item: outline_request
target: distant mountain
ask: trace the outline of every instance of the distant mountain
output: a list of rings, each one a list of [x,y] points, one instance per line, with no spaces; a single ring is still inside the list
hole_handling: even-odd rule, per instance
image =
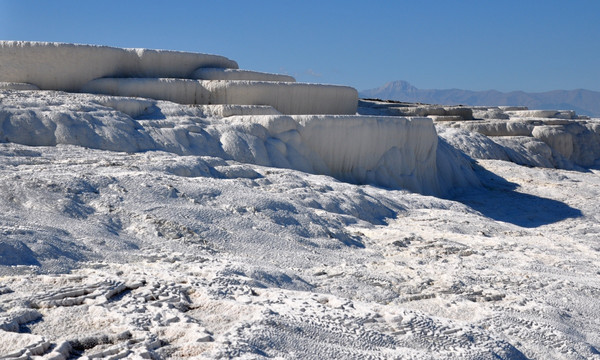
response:
[[[563,109],[574,110],[579,114],[600,117],[600,92],[580,89],[574,90],[558,90],[539,93],[528,93],[521,91],[515,91],[506,93],[493,90],[483,91],[474,91],[455,89],[440,90],[436,89],[419,89],[405,81],[396,81],[387,83],[379,88],[366,90],[359,92],[361,98],[376,98],[390,100],[436,104],[460,105],[517,106],[521,105],[527,106],[531,109]]]

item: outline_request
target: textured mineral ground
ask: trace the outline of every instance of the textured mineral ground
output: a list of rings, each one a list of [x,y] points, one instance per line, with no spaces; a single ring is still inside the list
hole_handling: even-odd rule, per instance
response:
[[[478,359],[600,359],[600,120],[583,117],[567,110],[543,111],[523,108],[447,106],[358,99],[356,90],[342,86],[297,83],[291,76],[240,70],[236,62],[221,56],[141,49],[122,49],[83,45],[0,41],[0,359],[135,358]]]

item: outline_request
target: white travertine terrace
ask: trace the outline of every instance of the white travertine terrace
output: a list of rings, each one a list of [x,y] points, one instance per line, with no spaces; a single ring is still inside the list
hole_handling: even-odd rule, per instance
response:
[[[57,90],[77,92],[88,82],[96,78],[109,77],[164,77],[185,78],[190,76],[197,69],[201,67],[211,67],[238,68],[237,63],[222,56],[163,50],[137,49],[126,49],[103,46],[39,42],[13,41],[0,41],[0,81],[28,83],[38,86],[41,90]]]
[[[120,96],[138,96],[171,101],[184,104],[228,104],[251,105],[270,105],[285,114],[355,114],[358,100],[356,90],[350,87],[340,86],[285,82],[253,81],[199,80],[164,78],[102,78],[88,82],[81,90],[85,92]]]
[[[330,175],[343,180],[356,183],[369,183],[395,188],[403,188],[426,194],[442,194],[450,190],[449,184],[458,185],[456,181],[445,181],[446,174],[439,173],[437,156],[438,138],[431,119],[376,116],[345,116],[335,115],[323,116],[305,115],[283,116],[259,116],[235,116],[228,118],[228,123],[234,126],[245,124],[254,124],[267,129],[266,133],[255,131],[253,136],[257,139],[240,148],[240,134],[225,134],[221,139],[224,149],[235,157],[257,157],[243,154],[261,154],[262,150],[251,150],[264,147],[264,158],[269,160],[263,163],[278,167],[292,168],[313,173]],[[448,166],[456,167],[453,161],[446,161]]]
[[[238,69],[238,64],[234,61],[221,56],[175,51],[140,49],[126,49],[103,46],[17,41],[0,41],[0,80],[1,88],[56,90],[75,92],[89,92],[112,95],[148,97],[159,100],[167,100],[184,104],[224,104],[269,105],[286,114],[352,114],[356,112],[358,96],[357,91],[350,87],[329,85],[296,83],[294,78],[288,75],[272,74]]]
[[[426,116],[434,120],[439,134],[453,145],[476,159],[489,159],[510,160],[522,165],[574,169],[600,166],[600,120],[578,115],[572,110],[531,110],[523,106],[452,106],[426,105],[413,106],[390,102],[372,101],[361,100],[359,114],[377,114],[410,116],[409,114]],[[460,129],[460,131],[446,131],[446,128]]]
[[[35,85],[27,83],[15,82],[0,82],[0,90],[40,90],[40,88]]]
[[[471,169],[463,169],[464,163],[447,149],[441,153],[433,120],[423,117],[357,116],[358,95],[354,87],[298,83],[291,76],[238,70],[236,62],[220,56],[158,50],[122,49],[100,46],[6,41],[0,44],[0,88],[43,91],[4,97],[4,109],[0,116],[0,136],[4,141],[36,146],[75,145],[105,150],[133,152],[156,150],[176,153],[180,155],[219,156],[241,162],[328,175],[350,182],[406,189],[427,194],[444,194],[457,186],[478,184]],[[27,110],[21,109],[22,95],[31,97]],[[57,90],[88,94],[66,95],[42,90]],[[65,106],[53,106],[59,97]],[[450,109],[444,111],[443,115],[457,115]],[[192,107],[177,104],[197,105]]]
[[[237,80],[260,81],[289,82],[295,82],[296,80],[292,76],[280,74],[273,74],[240,69],[210,68],[198,68],[192,75],[192,79],[205,80]]]

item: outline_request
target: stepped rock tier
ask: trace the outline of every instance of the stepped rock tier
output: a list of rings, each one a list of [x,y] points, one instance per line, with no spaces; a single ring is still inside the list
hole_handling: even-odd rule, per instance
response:
[[[600,168],[600,119],[578,116],[574,110],[531,110],[523,106],[449,106],[405,103],[390,101],[360,100],[358,113],[394,116],[423,116],[433,120],[439,136],[474,159],[493,159],[509,161],[526,166],[584,170],[588,168]]]
[[[222,56],[163,50],[139,49],[125,49],[102,46],[20,41],[0,41],[0,88],[56,90],[75,92],[88,92],[112,95],[148,97],[160,100],[167,100],[184,104],[216,104],[271,105],[283,114],[355,114],[357,107],[357,91],[351,87],[316,84],[306,84],[296,83],[294,77],[238,69],[238,63]]]
[[[358,116],[358,93],[353,87],[299,83],[291,76],[238,69],[236,62],[221,56],[161,50],[125,49],[100,46],[34,42],[2,41],[0,45],[0,94],[2,106],[0,113],[0,141],[36,146],[74,145],[103,150],[127,152],[163,151],[185,156],[214,156],[237,161],[332,176],[344,181],[403,189],[428,194],[445,194],[456,187],[478,184],[469,165],[462,157],[438,144],[438,137],[432,120],[426,117],[374,116]],[[29,99],[26,109],[21,106],[25,98]],[[59,101],[65,106],[54,106]]]

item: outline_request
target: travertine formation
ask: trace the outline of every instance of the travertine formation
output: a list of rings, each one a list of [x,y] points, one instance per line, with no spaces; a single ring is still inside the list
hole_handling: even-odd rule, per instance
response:
[[[573,110],[531,110],[526,107],[492,106],[450,106],[418,104],[369,100],[360,102],[359,114],[383,114],[395,116],[426,116],[435,121],[437,132],[473,158],[510,160],[523,165],[572,169],[579,167],[587,168],[600,165],[600,120],[578,115]],[[457,129],[450,135],[449,129]],[[486,135],[478,138],[473,134]],[[467,132],[458,135],[458,130]]]
[[[125,49],[102,46],[16,41],[0,41],[0,88],[56,90],[75,92],[88,92],[112,95],[148,97],[160,100],[167,100],[185,104],[218,104],[271,105],[283,114],[355,114],[357,105],[357,91],[351,87],[315,84],[297,84],[292,76],[239,70],[236,62],[221,56],[173,51],[141,49]]]
[[[569,171],[521,166],[505,161],[478,161],[478,167],[457,148],[477,159],[491,158],[563,166],[584,154],[598,154],[597,119],[574,119],[574,112],[533,112],[525,109],[451,107],[361,102],[360,113],[371,115],[281,114],[283,108],[325,111],[326,101],[309,100],[314,88],[297,86],[287,77],[223,68],[198,68],[182,78],[155,73],[136,80],[107,73],[80,86],[106,86],[106,92],[145,91],[144,98],[39,89],[42,83],[28,84],[15,79],[0,84],[0,359],[105,359],[334,358],[597,359],[600,346],[600,266],[598,254],[600,176],[594,171]],[[151,98],[164,95],[207,101],[278,97],[274,105],[206,104],[185,105]],[[382,186],[435,194],[462,187],[451,200],[387,189]],[[69,68],[48,71],[69,82]],[[132,60],[132,72],[145,68]],[[217,88],[222,84],[232,84],[234,90]],[[151,66],[161,70],[160,60]]]
[[[151,151],[164,151],[184,156],[212,156],[266,166],[294,169],[309,173],[329,175],[351,183],[371,184],[429,194],[445,194],[453,188],[478,183],[472,178],[470,169],[460,169],[464,165],[454,152],[438,147],[438,137],[432,120],[424,117],[401,117],[346,115],[283,115],[270,106],[244,105],[201,105],[189,106],[149,99],[42,91],[3,91],[0,113],[0,141],[36,146],[74,145],[90,148],[132,153]]]
[[[145,49],[122,49],[98,46],[31,42],[0,42],[0,83],[4,89],[27,90],[57,90],[91,94],[61,94],[43,91],[27,94],[6,92],[0,119],[0,141],[39,146],[67,144],[114,151],[136,152],[158,150],[185,155],[212,155],[247,163],[301,170],[310,173],[329,175],[349,182],[405,189],[426,194],[445,194],[455,187],[476,184],[472,171],[455,152],[438,150],[438,139],[432,120],[422,116],[407,117],[367,116],[357,115],[357,92],[352,87],[298,83],[291,76],[240,70],[236,62],[220,56]],[[26,109],[21,108],[24,95],[31,99]],[[65,105],[58,108],[54,104],[64,97]]]

